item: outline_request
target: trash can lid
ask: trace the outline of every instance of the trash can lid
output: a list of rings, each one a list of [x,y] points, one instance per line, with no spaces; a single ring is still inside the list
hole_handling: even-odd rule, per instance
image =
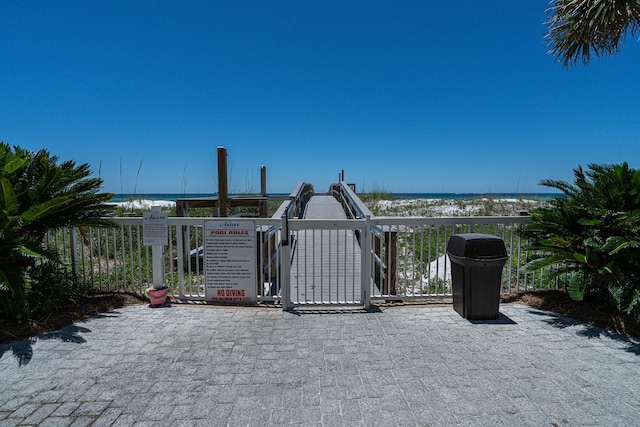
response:
[[[448,254],[458,257],[474,258],[478,259],[499,258],[503,258],[507,256],[506,246],[502,239],[494,235],[477,233],[453,234],[449,240],[447,246],[447,250]]]

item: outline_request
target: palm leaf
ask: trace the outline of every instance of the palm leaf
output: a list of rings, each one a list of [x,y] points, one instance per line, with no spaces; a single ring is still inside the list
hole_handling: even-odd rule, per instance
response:
[[[587,262],[587,257],[585,254],[573,252],[573,258],[578,262],[584,264],[588,263]]]
[[[567,286],[567,292],[571,298],[577,301],[583,301],[586,288],[586,284],[582,282],[582,283],[576,280],[570,282],[569,286]]]
[[[13,186],[9,180],[5,177],[0,178],[0,183],[2,194],[2,199],[4,206],[2,206],[2,210],[6,212],[7,215],[12,215],[16,213],[19,206]]]
[[[608,238],[605,244],[602,249],[611,255],[614,255],[627,248],[636,248],[640,247],[640,241],[633,240],[629,240],[619,236],[613,236]]]
[[[69,199],[65,197],[58,197],[32,207],[21,215],[21,216],[24,221],[25,225],[42,219],[44,216],[49,215],[69,203]]]
[[[29,257],[41,259],[45,259],[46,257],[45,255],[41,253],[31,249],[21,244],[18,248],[19,252],[24,256]]]
[[[23,167],[28,163],[28,159],[19,157],[18,157],[11,160],[5,164],[4,168],[4,172],[7,174],[12,174],[16,172],[18,170]]]
[[[555,253],[551,253],[551,254],[534,259],[524,264],[523,269],[528,272],[538,271],[542,269],[554,266],[560,266],[565,269],[571,261],[572,263],[572,258],[564,253]]]
[[[547,23],[548,31],[545,37],[550,49],[549,53],[562,63],[565,68],[576,63],[580,59],[585,65],[590,62],[592,54],[596,56],[609,55],[617,52],[626,32],[630,31],[633,36],[638,31],[640,19],[640,3],[636,0],[553,0],[549,9]]]

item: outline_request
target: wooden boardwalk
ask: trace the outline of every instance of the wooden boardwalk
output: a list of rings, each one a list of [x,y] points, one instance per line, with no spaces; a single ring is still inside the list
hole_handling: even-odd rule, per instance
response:
[[[346,213],[339,202],[334,197],[326,195],[314,195],[309,201],[305,209],[304,219],[347,219]]]
[[[302,229],[295,232],[295,243],[291,268],[291,299],[293,304],[359,304],[361,299],[360,292],[360,273],[361,253],[358,241],[353,230],[306,230]],[[307,204],[305,211],[304,219],[348,219],[339,202],[331,196],[313,196]]]

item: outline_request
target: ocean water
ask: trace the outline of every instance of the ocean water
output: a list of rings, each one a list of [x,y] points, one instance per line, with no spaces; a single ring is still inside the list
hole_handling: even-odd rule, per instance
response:
[[[403,199],[447,199],[451,200],[472,199],[487,197],[498,199],[522,199],[549,200],[562,194],[560,193],[392,193],[394,198]],[[180,194],[176,193],[155,193],[151,194],[143,193],[135,194],[117,194],[110,202],[119,202],[135,200],[153,200],[174,201],[180,198],[193,198],[216,197],[217,193],[201,193],[197,194],[193,193]],[[285,196],[290,193],[274,193],[269,195],[281,196]]]

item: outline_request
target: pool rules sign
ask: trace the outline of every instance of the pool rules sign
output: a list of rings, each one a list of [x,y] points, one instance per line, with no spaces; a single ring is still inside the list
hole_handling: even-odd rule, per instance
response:
[[[205,287],[205,298],[209,302],[244,303],[256,301],[256,289],[257,285],[256,272],[256,230],[255,221],[250,219],[226,219],[222,220],[207,220],[204,225]]]

